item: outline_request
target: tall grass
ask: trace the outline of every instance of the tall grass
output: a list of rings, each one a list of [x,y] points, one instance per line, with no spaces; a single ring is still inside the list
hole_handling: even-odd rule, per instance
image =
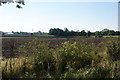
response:
[[[120,64],[119,55],[120,57],[119,50],[120,50],[119,46],[120,42],[118,42],[115,40],[111,42],[112,41],[108,41],[108,43],[101,43],[105,45],[101,46],[105,49],[101,49],[104,51],[99,51],[100,47],[97,45],[93,43],[88,43],[85,41],[80,42],[76,42],[70,43],[69,41],[62,43],[62,46],[55,49],[53,49],[49,47],[49,43],[42,42],[37,39],[33,39],[35,40],[29,42],[25,42],[24,44],[19,46],[17,50],[18,50],[19,54],[20,57],[16,58],[12,58],[6,59],[7,58],[2,59],[2,70],[3,78],[120,78]],[[116,67],[116,63],[117,61],[117,65]]]

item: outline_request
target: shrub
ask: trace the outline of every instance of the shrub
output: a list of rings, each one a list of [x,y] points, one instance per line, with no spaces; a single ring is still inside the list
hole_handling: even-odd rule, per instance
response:
[[[20,54],[21,52],[23,56],[24,57],[30,59],[32,59],[32,62],[30,62],[31,60],[26,63],[26,66],[28,64],[32,65],[32,66],[31,70],[27,71],[27,76],[29,73],[29,75],[33,73],[37,75],[35,76],[41,77],[39,76],[44,76],[48,74],[50,74],[52,68],[54,67],[53,64],[54,59],[52,53],[51,54],[51,49],[49,49],[48,44],[44,42],[39,41],[37,38],[32,41],[24,44],[19,47]],[[26,73],[25,71],[24,73]]]
[[[111,69],[107,67],[98,66],[94,68],[92,68],[90,69],[87,75],[88,75],[88,78],[110,78],[111,74],[110,73]]]
[[[120,59],[120,41],[116,40],[112,40],[108,42],[107,47],[107,52],[109,55],[110,59],[114,62],[113,71],[114,75],[113,76],[114,78],[118,78],[118,62]]]
[[[112,60],[115,61],[120,60],[120,41],[116,40],[118,41],[114,40],[111,40],[113,41],[109,41],[107,44],[107,52]]]
[[[59,64],[58,67],[58,73],[60,70],[60,74],[66,71],[68,71],[68,69],[66,67],[69,65],[74,69],[76,70],[82,68],[88,67],[89,69],[91,66],[92,60],[94,60],[94,53],[93,49],[94,51],[93,44],[86,45],[86,42],[82,41],[84,42],[78,43],[77,42],[71,43],[68,41],[69,42],[64,42],[61,48],[62,49],[57,49],[57,53],[56,53],[58,57],[59,58],[55,58],[59,60],[58,63]]]
[[[33,41],[27,42],[19,46],[18,50],[21,57],[17,58],[16,60],[14,59],[9,62],[4,59],[2,60],[5,60],[4,66],[8,66],[2,69],[4,69],[4,76],[7,75],[8,77],[13,76],[13,78],[16,73],[20,73],[20,75],[17,74],[16,77],[27,78],[112,78],[110,77],[114,78],[112,72],[113,70],[114,72],[113,73],[117,72],[116,75],[117,78],[119,75],[119,70],[114,71],[115,69],[114,68],[111,64],[108,58],[108,56],[105,51],[98,52],[98,50],[97,49],[101,48],[97,46],[93,43],[88,43],[85,41],[81,41],[80,43],[76,42],[71,43],[68,41],[62,43],[61,47],[54,49],[52,49],[50,48],[48,43],[43,42],[36,38]],[[109,41],[107,45],[107,52],[112,60],[115,61],[120,60],[119,56],[119,52],[120,48],[119,45],[120,43],[115,41]],[[120,67],[119,63],[118,66],[116,68]],[[98,53],[100,54],[97,54]],[[13,61],[15,62],[12,62]],[[10,66],[11,65],[13,66]]]
[[[111,74],[110,73],[111,69],[110,68],[106,68],[101,66],[98,66],[93,68],[87,69],[89,68],[81,68],[77,70],[75,70],[69,66],[66,68],[68,68],[68,72],[67,70],[63,75],[62,73],[61,78],[79,78],[77,79],[81,78],[79,79],[84,78],[111,78]]]

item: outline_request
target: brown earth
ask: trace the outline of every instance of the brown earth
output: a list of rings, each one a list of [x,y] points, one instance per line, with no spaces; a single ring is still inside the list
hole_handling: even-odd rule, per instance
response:
[[[111,38],[110,37],[106,38],[98,38],[88,37],[90,38],[83,37],[79,37],[75,38],[40,38],[38,39],[47,43],[49,43],[49,47],[55,49],[57,44],[59,48],[61,44],[66,41],[70,41],[71,43],[75,41],[78,42],[80,42],[84,40],[88,42],[89,43],[95,43],[97,46],[102,48],[103,44],[101,44],[101,42],[105,42],[105,44],[108,40],[112,39],[116,39],[114,40],[119,39],[117,37]],[[27,38],[19,38],[15,37],[17,38],[3,38],[2,41],[2,56],[5,57],[15,57],[17,56],[13,54],[17,52],[14,51],[21,45],[26,42],[32,41],[34,38],[29,38],[31,37]]]

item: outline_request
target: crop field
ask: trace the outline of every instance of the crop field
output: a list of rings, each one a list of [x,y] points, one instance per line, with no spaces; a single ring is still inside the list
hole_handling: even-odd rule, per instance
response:
[[[78,37],[68,38],[42,37],[23,37],[25,38],[19,37],[7,37],[2,38],[2,57],[3,55],[2,62],[2,77],[5,78],[55,78],[53,79],[61,78],[59,79],[66,78],[115,78],[120,78],[120,40],[119,42],[120,37],[116,36],[117,37],[104,37],[100,38],[90,37]]]

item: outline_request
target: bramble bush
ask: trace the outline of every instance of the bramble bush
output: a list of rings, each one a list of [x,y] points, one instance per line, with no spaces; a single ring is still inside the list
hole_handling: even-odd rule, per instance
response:
[[[90,67],[91,63],[94,58],[94,54],[92,45],[85,45],[85,42],[78,43],[76,42],[72,43],[68,42],[64,42],[61,48],[61,49],[56,50],[58,51],[57,55],[58,54],[60,59],[59,60],[63,61],[60,63],[64,63],[64,67],[68,66],[66,65],[70,65],[75,69],[77,69],[86,67]]]
[[[44,41],[41,41],[37,38],[32,41],[28,42],[27,42],[19,46],[18,49],[20,57],[15,60],[14,59],[14,64],[11,70],[13,71],[11,72],[9,71],[10,74],[9,75],[7,71],[6,73],[6,68],[7,70],[9,64],[5,64],[4,65],[4,75],[8,74],[7,75],[7,77],[15,77],[12,75],[16,74],[17,77],[24,78],[114,78],[116,77],[111,75],[113,75],[112,71],[114,71],[114,67],[110,65],[110,59],[103,57],[98,56],[99,54],[98,50],[96,49],[100,49],[93,43],[89,43],[89,45],[86,41],[76,42],[70,43],[72,42],[67,41],[63,43],[62,43],[61,47],[54,49],[53,49],[49,47],[49,43],[45,43]],[[120,43],[112,41],[108,45],[107,43],[106,50],[107,48],[106,52],[110,57],[113,61],[113,59],[118,61],[119,59],[119,53],[118,53],[120,49],[119,45]],[[118,71],[116,76],[119,76],[119,72]],[[20,64],[19,66],[15,66],[18,64]],[[118,67],[120,66],[118,63]],[[103,54],[102,52],[101,54]],[[7,69],[6,66],[7,65]],[[13,76],[10,76],[11,75]]]
[[[89,69],[87,68],[81,68],[77,70],[75,70],[69,66],[66,68],[70,69],[67,71],[63,74],[62,74],[61,78],[81,78],[79,79],[84,78],[82,79],[87,78],[111,78],[111,73],[110,75],[111,68],[108,68],[100,66],[94,67]]]
[[[107,53],[108,53],[110,58],[114,61],[120,60],[120,41],[118,40],[114,41],[116,40],[112,41],[114,40],[110,41],[107,43]]]
[[[120,78],[119,75],[120,77],[120,71],[119,73],[120,67],[120,65],[118,63],[120,59],[120,43],[119,38],[116,40],[112,40],[108,42],[106,47],[107,51],[106,49],[108,55],[109,55],[110,60],[114,63],[112,64],[113,66],[113,77],[116,78]]]
[[[49,75],[50,74],[52,69],[54,69],[53,62],[54,62],[54,58],[51,52],[51,49],[49,49],[48,44],[43,42],[40,42],[37,38],[32,41],[27,43],[24,43],[26,44],[20,46],[19,49],[20,53],[23,53],[21,55],[26,58],[27,57],[31,59],[30,61],[32,62],[26,62],[29,63],[31,65],[32,65],[31,71],[30,69],[27,73],[28,75],[30,72],[30,74],[34,73],[35,75],[40,77],[40,76],[44,77],[45,75]]]

